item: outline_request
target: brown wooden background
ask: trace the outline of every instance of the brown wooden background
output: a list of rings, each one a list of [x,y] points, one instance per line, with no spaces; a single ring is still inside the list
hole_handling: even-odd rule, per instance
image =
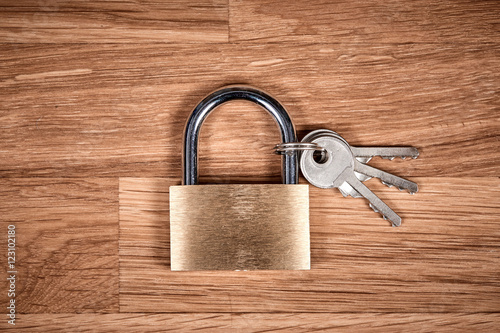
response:
[[[240,332],[265,331],[500,331],[500,34],[500,2],[459,0],[252,1],[234,0],[156,1],[0,0],[0,247],[6,251],[7,224],[17,225],[17,331],[102,331],[139,332],[193,330]],[[328,128],[338,132],[354,145],[412,145],[420,148],[420,159],[407,161],[374,159],[371,164],[418,182],[421,191],[413,196],[388,188],[373,179],[366,184],[403,217],[403,226],[392,229],[360,199],[344,199],[338,191],[310,188],[312,271],[230,272],[169,272],[168,187],[180,182],[181,133],[187,115],[203,96],[221,86],[234,83],[250,84],[272,93],[292,113],[300,138],[311,129]],[[263,110],[246,102],[233,102],[222,107],[204,125],[201,142],[201,171],[203,182],[279,182],[279,157],[270,153],[279,136],[272,120]],[[1,275],[0,296],[3,314],[8,300],[6,279]],[[0,328],[10,328],[4,315]]]

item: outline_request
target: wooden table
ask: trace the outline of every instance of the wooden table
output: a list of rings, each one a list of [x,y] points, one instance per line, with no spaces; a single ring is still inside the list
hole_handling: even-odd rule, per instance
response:
[[[285,331],[500,331],[500,1],[369,0],[341,1],[279,1],[207,0],[162,2],[147,0],[102,1],[6,0],[0,3],[0,220],[3,257],[0,296],[3,316],[0,328],[15,331],[98,331],[139,332],[197,330],[220,332]],[[214,89],[233,83],[251,84],[274,95],[292,114],[300,139],[310,130],[324,128],[335,130],[354,145],[413,145],[421,150],[419,159],[390,161],[374,158],[370,164],[417,182],[421,189],[414,197],[371,180],[366,184],[404,218],[401,228],[392,228],[359,199],[343,198],[338,191],[310,187],[311,271],[207,272],[170,272],[168,186],[180,184],[182,130],[187,116],[201,98]],[[272,119],[255,105],[242,101],[228,103],[215,112],[202,128],[200,168],[203,183],[279,183],[280,158],[270,152],[280,138]],[[15,226],[16,251],[15,326],[8,324],[7,238],[9,225]]]

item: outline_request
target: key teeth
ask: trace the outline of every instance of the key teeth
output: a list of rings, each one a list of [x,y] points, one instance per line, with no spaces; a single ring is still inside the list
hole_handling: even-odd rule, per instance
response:
[[[394,186],[395,185],[393,185],[381,180],[382,184],[383,184],[390,188]]]
[[[417,191],[413,191],[410,189],[406,188],[402,188],[398,187],[399,191],[402,191],[407,190],[405,191],[411,195],[414,195],[418,190]]]
[[[397,157],[402,158],[400,159],[404,160],[408,158],[416,159],[419,156],[417,155],[405,155],[401,156],[381,156],[382,159],[391,160],[391,161],[395,159]],[[375,156],[370,156],[373,157]]]
[[[413,191],[407,188],[400,187],[396,187],[399,191],[403,191],[406,190],[410,195],[414,195],[418,190],[417,191]],[[394,187],[396,185],[393,185],[381,180],[381,183],[385,185],[390,188]]]
[[[380,213],[380,211],[374,207],[371,203],[369,203],[369,207],[376,213]]]
[[[373,209],[372,210],[376,213],[380,214],[385,221],[389,220],[389,218],[385,215],[383,214],[378,210],[370,203],[369,202],[369,207]],[[391,223],[394,226],[396,226],[393,222],[392,220]]]
[[[403,159],[404,160],[408,158],[415,159],[417,159],[419,156],[418,152],[417,154],[413,155],[408,155],[400,156],[402,160]]]

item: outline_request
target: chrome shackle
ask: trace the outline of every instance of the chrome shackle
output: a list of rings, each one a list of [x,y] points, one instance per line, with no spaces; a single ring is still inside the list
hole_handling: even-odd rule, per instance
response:
[[[296,132],[291,118],[286,110],[277,100],[260,90],[246,86],[228,86],[220,89],[212,93],[203,99],[195,108],[189,117],[187,121],[183,136],[182,179],[183,185],[194,185],[198,184],[198,144],[201,127],[204,121],[212,111],[222,104],[232,100],[248,100],[264,108],[274,119],[279,127],[282,143],[297,142]],[[298,184],[298,157],[297,152],[292,152],[287,154],[282,154],[282,182],[285,184]]]

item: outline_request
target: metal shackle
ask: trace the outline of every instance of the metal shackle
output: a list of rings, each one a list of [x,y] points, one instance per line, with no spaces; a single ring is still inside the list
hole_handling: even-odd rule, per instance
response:
[[[274,119],[279,127],[282,143],[297,142],[295,129],[291,118],[283,106],[274,98],[260,90],[246,86],[228,86],[220,89],[212,93],[203,99],[195,108],[188,119],[184,132],[182,167],[182,181],[183,185],[194,185],[198,184],[198,143],[202,124],[209,114],[217,107],[226,102],[233,100],[248,100],[264,108]],[[291,153],[282,155],[282,180],[283,184],[298,184],[298,161],[297,152],[289,152]]]

